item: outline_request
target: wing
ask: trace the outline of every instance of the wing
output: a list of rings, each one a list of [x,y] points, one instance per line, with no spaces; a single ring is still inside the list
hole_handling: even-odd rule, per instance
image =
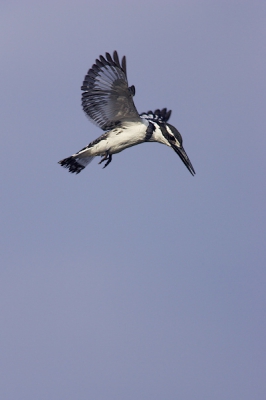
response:
[[[170,110],[167,111],[167,108],[165,108],[161,110],[158,109],[153,112],[151,111],[146,112],[148,113],[141,113],[140,116],[145,118],[145,119],[154,121],[154,122],[158,121],[159,122],[165,123],[169,120],[172,111]]]
[[[133,101],[133,97],[135,93],[135,86],[129,87],[126,74],[126,59],[124,55],[121,65],[116,50],[113,54],[113,60],[109,53],[106,53],[106,57],[100,56],[85,77],[81,88],[84,92],[82,95],[82,106],[89,119],[105,131],[113,128],[123,121],[139,121],[140,118]]]

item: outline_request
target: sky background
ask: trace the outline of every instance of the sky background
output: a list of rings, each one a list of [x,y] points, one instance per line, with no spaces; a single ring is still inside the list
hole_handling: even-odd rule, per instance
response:
[[[4,400],[137,400],[185,399],[206,400],[264,400],[266,395],[266,242],[265,132],[266,8],[265,1],[108,1],[1,0],[0,10],[1,135],[0,354],[0,398]],[[99,55],[115,50],[126,56],[129,84],[136,86],[135,104],[139,112],[166,107],[173,110],[170,121],[182,134],[185,148],[197,173],[192,177],[177,155],[165,146],[150,143],[134,147],[114,156],[111,164],[104,170],[94,161],[79,175],[71,175],[56,162],[79,150],[102,133],[99,129],[89,122],[82,110],[80,86],[87,71]]]

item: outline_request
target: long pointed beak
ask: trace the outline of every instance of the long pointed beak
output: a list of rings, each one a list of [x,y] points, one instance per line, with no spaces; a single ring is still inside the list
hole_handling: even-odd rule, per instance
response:
[[[195,175],[195,171],[184,149],[181,145],[181,147],[176,146],[175,144],[171,144],[171,146],[173,149],[179,156],[185,165],[193,176]]]

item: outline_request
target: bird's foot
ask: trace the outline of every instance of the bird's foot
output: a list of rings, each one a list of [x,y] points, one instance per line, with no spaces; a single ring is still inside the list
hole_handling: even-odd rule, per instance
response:
[[[112,160],[112,154],[105,153],[105,155],[103,155],[101,161],[97,164],[101,164],[103,161],[107,160],[107,161],[103,167],[103,169],[107,167],[110,163]]]

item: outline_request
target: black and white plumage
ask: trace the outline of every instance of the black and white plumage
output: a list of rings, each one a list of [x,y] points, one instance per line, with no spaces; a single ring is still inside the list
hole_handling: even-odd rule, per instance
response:
[[[128,86],[126,70],[126,60],[125,55],[122,59],[121,65],[116,51],[113,52],[113,59],[110,54],[106,52],[106,57],[100,56],[88,72],[84,79],[81,89],[83,91],[82,98],[82,105],[83,109],[91,121],[101,128],[105,133],[78,152],[69,157],[58,162],[72,173],[78,173],[88,165],[96,155],[103,158],[99,163],[106,161],[104,168],[112,161],[112,155],[120,152],[129,147],[146,142],[156,142],[164,144],[172,148],[177,153],[192,175],[196,173],[182,145],[182,138],[178,130],[167,122],[170,119],[171,111],[165,108],[161,110],[150,111],[140,114],[137,111],[132,98],[135,94],[135,86]]]

